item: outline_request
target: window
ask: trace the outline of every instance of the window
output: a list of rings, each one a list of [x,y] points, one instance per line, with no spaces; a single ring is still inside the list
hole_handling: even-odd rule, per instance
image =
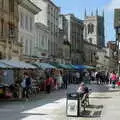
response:
[[[25,27],[27,31],[28,29],[28,16],[26,16],[25,19]]]
[[[14,0],[9,0],[9,10],[10,12],[14,12]]]
[[[25,43],[25,55],[28,55],[28,40],[26,40]]]
[[[4,0],[2,0],[1,3],[1,7],[4,8]]]
[[[4,32],[4,21],[5,20],[1,19],[1,36],[3,36]]]
[[[9,37],[14,37],[15,33],[15,29],[14,25],[10,24],[9,25]]]
[[[32,17],[30,17],[30,33],[32,30]]]
[[[23,42],[23,37],[21,37],[20,40],[20,42],[24,43]]]
[[[21,28],[24,28],[24,17],[22,13],[20,15],[20,24]]]
[[[88,23],[88,34],[91,33],[91,35],[94,31],[94,25],[90,23],[89,25]]]
[[[42,39],[41,44],[44,49],[44,36],[42,36]]]
[[[2,52],[0,52],[0,59],[2,59]]]

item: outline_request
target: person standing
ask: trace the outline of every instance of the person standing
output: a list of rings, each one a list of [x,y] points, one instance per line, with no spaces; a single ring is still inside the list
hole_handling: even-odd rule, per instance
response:
[[[29,98],[29,91],[31,87],[32,83],[31,79],[28,74],[29,73],[24,73],[24,78],[21,84],[21,85],[23,89],[23,97],[28,98]]]
[[[80,73],[78,72],[76,72],[76,83],[79,83],[80,81]]]
[[[48,75],[47,76],[45,83],[46,87],[46,92],[49,93],[51,92],[51,88],[53,80],[53,78]]]
[[[68,73],[64,72],[63,79],[63,85],[65,89],[67,89],[68,79],[67,74]]]
[[[116,84],[117,77],[114,71],[113,72],[111,76],[112,86],[112,88],[115,88],[115,84]]]

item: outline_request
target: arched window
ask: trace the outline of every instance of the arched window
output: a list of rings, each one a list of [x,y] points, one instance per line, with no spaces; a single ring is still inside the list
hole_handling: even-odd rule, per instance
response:
[[[88,35],[90,33],[91,35],[94,31],[94,25],[90,23],[89,25],[88,23]]]

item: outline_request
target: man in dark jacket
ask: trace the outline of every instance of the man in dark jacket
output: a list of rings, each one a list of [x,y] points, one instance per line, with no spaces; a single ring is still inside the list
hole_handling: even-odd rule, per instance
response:
[[[68,79],[67,72],[64,72],[63,79],[63,85],[66,90],[67,88]]]
[[[29,91],[31,87],[32,83],[31,79],[28,74],[29,73],[24,73],[24,78],[22,83],[23,85],[22,84],[23,90],[23,97],[29,98]]]

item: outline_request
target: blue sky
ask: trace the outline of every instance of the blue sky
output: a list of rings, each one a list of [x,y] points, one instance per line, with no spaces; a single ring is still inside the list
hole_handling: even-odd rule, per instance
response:
[[[99,9],[99,13],[102,14],[103,9],[105,13],[105,37],[106,41],[111,40],[115,40],[115,33],[113,25],[114,25],[114,14],[113,9],[117,7],[117,9],[120,5],[120,0],[52,0],[57,6],[61,7],[61,13],[74,13],[76,17],[79,17],[80,19],[84,19],[84,15],[85,7],[89,16],[93,10],[94,15],[97,8]]]

